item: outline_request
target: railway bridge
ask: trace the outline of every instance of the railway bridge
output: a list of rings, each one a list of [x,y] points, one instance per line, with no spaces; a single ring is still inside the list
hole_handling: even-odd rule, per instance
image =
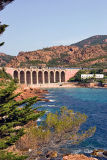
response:
[[[13,68],[5,67],[6,72],[10,74],[14,79],[18,79],[18,82],[21,84],[32,85],[32,86],[43,84],[58,83],[62,83],[66,82],[77,73],[79,69],[73,68],[75,69],[71,68],[36,68],[32,67],[28,68]]]

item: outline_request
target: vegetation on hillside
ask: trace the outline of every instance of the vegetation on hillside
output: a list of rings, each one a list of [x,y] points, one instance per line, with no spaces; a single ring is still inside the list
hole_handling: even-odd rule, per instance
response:
[[[0,55],[0,66],[3,67],[4,66],[11,61],[14,57],[15,56],[8,55],[4,54],[6,55]]]
[[[0,71],[0,78],[5,79],[5,80],[12,79],[11,75],[6,72],[4,68],[3,67]]]
[[[64,58],[70,56],[66,53],[62,53],[59,55],[61,56],[56,58],[52,57],[52,59],[47,62],[47,63],[43,61],[39,60],[30,60],[32,61],[28,60],[26,62],[22,62],[20,63],[20,67],[26,67],[35,66],[39,66],[43,64],[44,64],[48,67],[59,67],[60,65],[60,67],[65,65],[68,66],[68,61]],[[43,50],[48,51],[47,50],[48,50],[49,52],[49,48],[47,49],[46,47],[46,50],[44,48]]]
[[[71,78],[67,81],[69,82],[73,82],[71,81],[77,82],[81,82],[81,74],[86,74],[87,72],[87,70],[79,70],[74,77]]]
[[[84,83],[95,82],[101,82],[102,83],[107,81],[107,77],[106,79],[107,75],[107,73],[102,71],[104,70],[102,69],[91,69],[89,70],[79,70],[74,77],[71,78],[67,81],[70,82],[80,82]],[[104,74],[104,78],[102,79],[99,78],[99,79],[94,78],[94,77],[86,79],[81,79],[81,74]]]
[[[40,60],[35,60],[29,61],[29,60],[26,62],[22,62],[20,63],[20,67],[24,67],[37,66],[41,64],[44,64],[44,62]]]
[[[107,42],[103,41],[106,39],[107,39],[107,35],[95,35],[97,36],[93,36],[83,40],[74,44],[70,44],[73,45],[83,48],[85,44],[86,45],[90,45],[89,46],[93,45],[102,44],[107,44]]]

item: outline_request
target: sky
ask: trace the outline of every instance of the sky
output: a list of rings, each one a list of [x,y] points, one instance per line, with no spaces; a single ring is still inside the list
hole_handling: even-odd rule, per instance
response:
[[[69,45],[73,43],[77,42],[83,39],[96,35],[107,35],[107,0],[15,0],[14,2],[6,6],[5,9],[0,12],[0,21],[4,24],[8,24],[9,26],[4,33],[0,37],[0,42],[4,41],[5,42],[4,46],[0,47],[0,52],[2,52],[11,55],[17,55],[21,51],[32,51],[43,48],[52,46],[63,45]]]

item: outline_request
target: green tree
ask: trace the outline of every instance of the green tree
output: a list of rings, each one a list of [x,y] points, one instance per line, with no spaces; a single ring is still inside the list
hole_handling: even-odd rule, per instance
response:
[[[37,97],[35,97],[24,100],[17,102],[13,99],[19,95],[20,94],[14,94],[14,92],[16,88],[16,84],[11,79],[11,81],[6,84],[7,83],[1,85],[0,88],[0,149],[2,149],[6,148],[11,145],[15,143],[24,133],[24,125],[28,123],[31,120],[38,120],[36,119],[44,114],[44,112],[40,112],[38,113],[36,112],[36,108],[34,109],[32,109],[32,105],[37,102]]]
[[[91,71],[90,69],[90,74],[102,74],[103,73],[103,69],[92,69]]]
[[[33,146],[33,144],[37,146],[37,150],[41,151],[44,156],[46,152],[50,150],[57,150],[60,154],[60,147],[64,146],[68,143],[72,145],[79,143],[85,139],[91,137],[94,133],[96,129],[95,127],[92,127],[85,131],[81,131],[81,125],[86,122],[87,118],[87,116],[78,112],[76,113],[73,112],[73,110],[69,110],[65,107],[62,107],[59,113],[49,113],[46,118],[46,120],[39,126],[35,128],[34,127],[29,129],[28,135],[28,139],[32,142],[31,146]],[[37,155],[36,155],[37,157],[39,156]],[[29,157],[32,158],[32,157],[33,156]]]
[[[8,25],[4,24],[2,26],[0,22],[0,36],[5,30],[7,26],[8,28]],[[2,42],[1,41],[0,46],[4,45],[4,42]]]
[[[1,68],[3,69],[0,69],[0,78],[7,79],[5,80],[10,79],[11,81],[12,78],[10,74],[6,73],[5,68]]]

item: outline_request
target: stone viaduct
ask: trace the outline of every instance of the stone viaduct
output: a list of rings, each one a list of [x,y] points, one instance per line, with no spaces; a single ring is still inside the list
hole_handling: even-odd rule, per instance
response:
[[[14,79],[18,79],[18,80],[20,84],[24,84],[33,86],[38,85],[45,84],[58,83],[62,83],[66,82],[77,73],[79,69],[65,68],[36,68],[32,67],[28,68],[11,68],[5,67],[6,72],[10,74]]]

